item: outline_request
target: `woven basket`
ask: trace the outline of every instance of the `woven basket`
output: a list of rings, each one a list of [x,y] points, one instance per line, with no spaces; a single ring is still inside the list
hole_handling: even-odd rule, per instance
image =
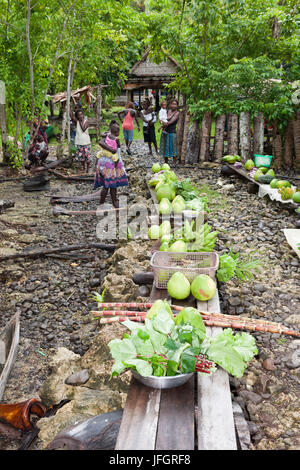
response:
[[[168,281],[175,272],[182,272],[191,283],[199,274],[204,274],[208,275],[214,279],[219,265],[219,258],[216,252],[209,253],[203,252],[165,252],[157,251],[153,253],[150,261],[150,265],[153,271],[155,286],[159,289],[166,289]]]
[[[254,158],[255,166],[257,167],[261,167],[261,166],[269,168],[273,157],[268,155],[262,155],[254,154]]]

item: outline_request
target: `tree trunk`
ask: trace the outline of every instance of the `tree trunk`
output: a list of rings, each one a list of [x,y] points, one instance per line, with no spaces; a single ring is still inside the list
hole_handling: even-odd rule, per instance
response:
[[[191,130],[188,134],[187,144],[187,148],[186,163],[194,163],[198,162],[200,147],[200,133],[201,135],[200,125],[199,121],[194,121],[192,125],[192,129]]]
[[[102,88],[100,84],[97,88],[97,103],[96,118],[97,122],[96,127],[96,132],[97,142],[99,141],[100,137],[100,124],[101,120],[102,104]]]
[[[295,156],[295,168],[299,169],[300,167],[300,111],[296,111],[295,114],[293,124],[293,136],[294,140]]]
[[[68,110],[65,103],[64,104],[63,117],[62,121],[61,132],[60,142],[58,146],[57,147],[57,158],[62,156],[64,152],[64,143],[66,127],[67,122]]]
[[[201,141],[199,157],[199,161],[209,161],[210,141],[211,127],[212,119],[211,112],[207,110],[204,114],[202,122],[201,131]]]
[[[186,159],[187,149],[187,143],[189,130],[190,118],[190,114],[188,110],[185,117],[185,119],[183,131],[183,135],[181,153],[180,163],[185,163]]]
[[[0,82],[0,121],[1,133],[2,147],[3,159],[3,163],[9,163],[8,151],[7,150],[7,130],[6,109],[6,98],[5,83],[1,81]]]
[[[262,112],[259,112],[257,116],[254,116],[253,121],[254,138],[253,149],[253,153],[262,155],[264,151],[264,116]]]
[[[70,107],[71,89],[71,75],[73,59],[73,49],[72,49],[70,57],[68,66],[67,85],[67,102],[66,106],[67,120],[67,134],[68,150],[68,154],[70,158],[72,154],[71,141],[71,130],[70,126],[71,126],[69,114]],[[62,132],[62,136],[63,138],[63,134]]]
[[[294,146],[293,131],[293,121],[289,120],[286,127],[285,131],[284,140],[284,145],[283,164],[285,169],[292,169],[293,167]]]
[[[277,121],[274,121],[273,126],[273,131],[272,148],[272,152],[273,156],[272,165],[275,168],[281,168],[282,164],[282,138],[278,131],[278,125]]]
[[[241,112],[240,117],[240,145],[241,157],[243,162],[247,162],[245,161],[250,158],[251,154],[251,149],[250,128],[250,112]]]
[[[218,161],[216,162],[221,162],[224,151],[224,132],[226,116],[225,114],[222,114],[216,118],[215,129],[215,135],[213,153],[213,160]]]
[[[33,120],[35,112],[35,103],[34,82],[33,59],[31,50],[30,33],[30,29],[31,7],[31,0],[27,0],[27,11],[26,32],[26,38],[27,46],[29,61],[30,75],[31,95],[31,126],[30,131],[32,134],[33,126]]]
[[[239,150],[238,133],[238,124],[239,120],[238,115],[231,113],[229,113],[228,118],[228,149],[227,151],[229,155],[234,155],[238,154]]]

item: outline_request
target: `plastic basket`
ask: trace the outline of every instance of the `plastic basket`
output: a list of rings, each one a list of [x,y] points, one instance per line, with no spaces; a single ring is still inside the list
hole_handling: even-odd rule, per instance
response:
[[[269,168],[273,157],[269,155],[262,155],[254,154],[254,159],[255,167],[261,167],[261,166]]]
[[[154,282],[157,289],[166,289],[168,281],[175,272],[182,272],[191,283],[199,274],[204,274],[208,275],[214,279],[219,265],[219,255],[215,252],[208,253],[206,252],[165,252],[157,251],[153,253],[150,261],[150,265],[153,271],[154,277]]]

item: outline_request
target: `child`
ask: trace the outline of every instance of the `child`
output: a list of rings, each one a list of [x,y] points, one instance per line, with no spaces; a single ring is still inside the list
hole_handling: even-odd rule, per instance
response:
[[[141,112],[144,123],[143,127],[144,141],[146,143],[148,143],[149,151],[149,156],[152,156],[152,142],[153,144],[157,155],[158,151],[156,139],[155,130],[156,115],[154,111],[152,106],[147,107],[147,103],[144,103],[144,110]]]
[[[159,133],[164,127],[164,123],[165,124],[168,122],[167,117],[167,102],[165,101],[164,100],[161,104],[161,108],[159,112],[159,120],[162,125],[158,130]]]
[[[111,195],[112,203],[115,208],[119,207],[117,199],[117,187],[124,186],[128,186],[128,180],[124,166],[121,158],[119,158],[118,153],[120,154],[120,139],[119,141],[120,128],[118,124],[115,122],[110,124],[110,127],[109,131],[103,134],[103,138],[100,142],[100,146],[104,149],[97,153],[98,160],[96,164],[96,173],[94,183],[94,188],[103,187],[100,198],[100,205],[104,204],[109,188]]]
[[[42,163],[46,160],[48,153],[47,151],[47,147],[42,135],[38,134],[34,139],[29,151],[28,158],[33,166],[36,166],[42,162]]]

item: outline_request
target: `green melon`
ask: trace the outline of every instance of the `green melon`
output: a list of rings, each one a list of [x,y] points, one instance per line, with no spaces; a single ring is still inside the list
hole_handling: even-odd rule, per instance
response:
[[[293,202],[300,204],[300,191],[296,191],[296,193],[295,191],[292,197]]]
[[[278,179],[274,178],[270,183],[270,187],[273,189],[279,188],[278,187]]]

